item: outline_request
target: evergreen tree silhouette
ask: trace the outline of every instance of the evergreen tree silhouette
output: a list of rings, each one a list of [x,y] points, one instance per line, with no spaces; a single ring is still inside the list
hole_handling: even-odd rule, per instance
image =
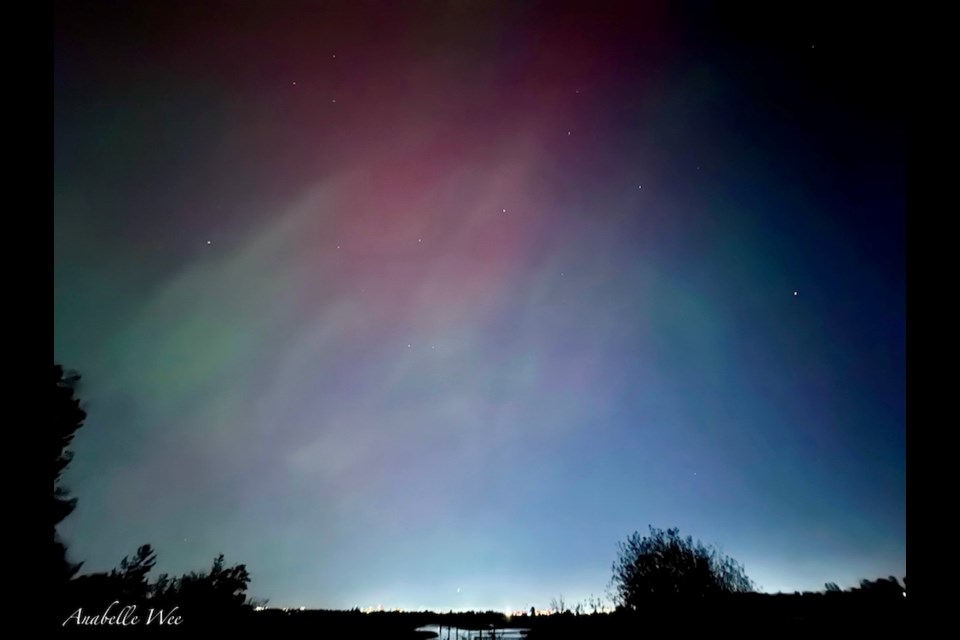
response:
[[[54,363],[55,392],[54,405],[54,431],[52,435],[53,457],[53,522],[53,563],[54,579],[63,584],[78,572],[83,563],[71,563],[67,557],[67,548],[60,538],[56,529],[57,525],[73,511],[76,505],[76,499],[70,497],[68,489],[61,483],[61,477],[72,459],[73,453],[68,448],[72,441],[77,430],[82,427],[87,415],[75,393],[81,376],[73,372],[66,372],[62,366]]]

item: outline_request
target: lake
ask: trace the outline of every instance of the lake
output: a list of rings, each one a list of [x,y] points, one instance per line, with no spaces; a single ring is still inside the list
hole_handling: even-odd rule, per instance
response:
[[[529,631],[527,628],[503,628],[476,630],[466,629],[454,627],[443,626],[432,624],[417,628],[416,631],[423,631],[437,633],[440,640],[445,640],[449,637],[452,640],[479,640],[479,638],[490,639],[516,640],[524,638]]]

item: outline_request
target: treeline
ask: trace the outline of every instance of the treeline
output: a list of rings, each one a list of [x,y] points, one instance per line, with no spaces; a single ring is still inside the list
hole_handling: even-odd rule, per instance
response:
[[[437,635],[415,630],[430,625],[441,625],[440,638],[456,638],[456,630],[474,630],[473,636],[492,640],[501,637],[500,630],[507,628],[528,629],[528,640],[639,637],[659,633],[732,633],[759,637],[813,633],[830,636],[842,633],[899,634],[908,630],[905,600],[859,590],[845,592],[786,594],[736,593],[698,599],[682,598],[652,598],[637,610],[620,609],[610,613],[565,613],[549,615],[506,615],[496,611],[447,613],[433,612],[375,612],[320,610],[268,609],[254,613],[244,625],[245,632],[281,633],[285,638],[317,633],[323,637],[406,639],[426,640]]]
[[[55,396],[54,400],[53,483],[53,621],[56,627],[95,629],[131,627],[172,627],[220,624],[226,619],[237,621],[251,614],[254,604],[246,595],[251,576],[244,564],[227,566],[223,554],[215,558],[210,569],[176,576],[161,574],[151,581],[149,576],[157,561],[157,556],[150,544],[143,545],[131,556],[125,556],[112,571],[84,574],[80,573],[83,563],[70,561],[67,546],[57,532],[57,525],[76,508],[77,501],[62,483],[60,478],[74,456],[68,448],[87,416],[77,395],[78,374],[66,372],[61,365],[54,364]]]
[[[251,612],[252,603],[245,595],[251,577],[244,565],[226,567],[222,553],[217,557],[208,571],[192,572],[175,577],[160,573],[152,582],[147,577],[156,562],[156,555],[149,544],[140,547],[133,557],[125,557],[115,569],[105,572],[78,575],[63,586],[58,623],[61,627],[109,627],[134,626],[175,627],[186,623],[192,628],[200,624],[213,623]]]
[[[829,594],[844,593],[858,593],[862,595],[877,596],[906,597],[906,577],[904,577],[902,585],[895,576],[888,576],[890,577],[873,580],[864,579],[860,581],[859,586],[849,588],[845,590],[840,588],[835,582],[829,582],[825,584],[825,593]]]

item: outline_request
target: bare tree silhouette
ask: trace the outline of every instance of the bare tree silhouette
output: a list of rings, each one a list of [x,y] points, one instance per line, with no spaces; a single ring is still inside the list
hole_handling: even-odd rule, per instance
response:
[[[751,592],[755,590],[753,582],[747,577],[741,565],[734,560],[690,537],[681,538],[678,529],[657,530],[651,526],[647,537],[635,532],[619,545],[618,557],[613,566],[614,599],[621,608],[636,609],[645,598],[666,596],[699,597],[727,593]]]

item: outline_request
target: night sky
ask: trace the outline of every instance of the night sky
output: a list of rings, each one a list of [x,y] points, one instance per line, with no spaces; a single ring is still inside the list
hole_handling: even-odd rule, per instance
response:
[[[244,3],[240,2],[66,3],[56,6],[54,44],[54,359],[84,376],[80,392],[89,412],[65,481],[80,502],[60,530],[85,571],[108,570],[145,542],[157,548],[160,572],[203,570],[220,551],[252,572],[251,594],[278,606],[525,609],[562,593],[568,603],[606,592],[618,541],[648,525],[679,528],[737,558],[764,591],[819,589],[905,572],[905,152],[903,44],[875,14],[848,19],[804,2],[776,12],[676,3],[449,2]]]

